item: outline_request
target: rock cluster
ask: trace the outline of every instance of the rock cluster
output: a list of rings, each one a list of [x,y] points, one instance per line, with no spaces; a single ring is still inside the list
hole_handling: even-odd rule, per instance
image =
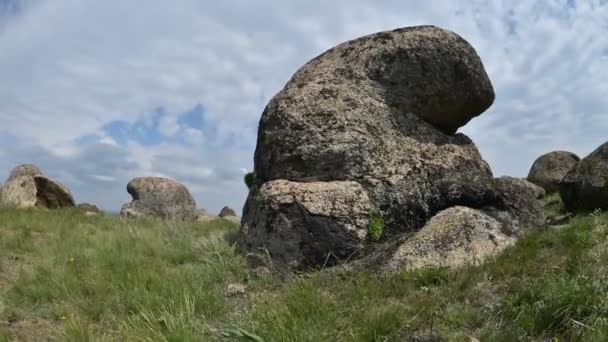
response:
[[[261,117],[254,160],[255,182],[249,193],[243,212],[239,248],[245,254],[268,253],[278,266],[293,270],[316,268],[367,256],[371,247],[396,239],[406,246],[430,234],[449,235],[459,241],[471,235],[493,232],[499,245],[489,255],[500,250],[522,232],[542,225],[544,220],[537,193],[524,183],[508,179],[494,179],[489,166],[482,158],[473,142],[457,130],[489,107],[494,99],[494,91],[480,59],[471,45],[455,33],[432,26],[418,26],[377,33],[340,44],[315,58],[299,69],[285,86],[268,104]],[[385,268],[401,255],[425,255],[422,251],[385,256],[375,264]],[[469,233],[457,233],[461,219],[471,220]],[[463,250],[473,251],[476,247],[470,242]],[[456,245],[449,245],[444,250],[457,251]],[[413,247],[389,249],[411,251]]]
[[[53,209],[67,207],[74,207],[75,203],[71,192],[62,184],[43,175],[41,170],[34,165],[28,164],[24,164],[16,167],[12,170],[0,191],[0,206],[13,206],[19,208],[44,208]]]

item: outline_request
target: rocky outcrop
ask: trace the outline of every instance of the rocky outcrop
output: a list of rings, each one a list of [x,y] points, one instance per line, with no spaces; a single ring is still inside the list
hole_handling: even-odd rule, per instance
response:
[[[139,177],[130,181],[127,186],[127,191],[133,198],[132,202],[124,205],[121,210],[121,215],[128,217],[139,217],[150,216],[165,219],[173,219],[187,221],[195,221],[200,217],[195,201],[188,190],[185,186],[173,180],[160,177]]]
[[[3,189],[0,193],[0,205],[13,206],[20,208],[31,208],[36,207],[54,209],[68,207],[74,207],[75,203],[71,192],[62,184],[43,175],[39,168],[30,164],[16,166],[9,175]]]
[[[546,192],[551,193],[559,191],[559,184],[563,178],[581,159],[573,153],[565,151],[553,151],[537,158],[531,168],[527,177],[527,180],[545,189]]]
[[[494,98],[493,88],[475,51],[466,41],[454,33],[435,27],[421,26],[382,32],[343,43],[315,58],[301,68],[265,108],[260,123],[254,161],[255,181],[244,208],[239,247],[246,254],[267,250],[275,262],[290,269],[305,269],[328,265],[359,256],[370,242],[371,229],[379,242],[418,231],[438,212],[456,205],[485,210],[513,232],[529,228],[516,226],[509,219],[523,224],[539,221],[517,211],[525,205],[517,201],[535,201],[535,195],[523,199],[507,191],[511,183],[494,180],[490,169],[471,140],[455,131],[490,106]]]
[[[603,144],[579,162],[562,178],[559,188],[560,194],[566,210],[571,211],[591,211],[595,209],[608,209],[608,142]]]

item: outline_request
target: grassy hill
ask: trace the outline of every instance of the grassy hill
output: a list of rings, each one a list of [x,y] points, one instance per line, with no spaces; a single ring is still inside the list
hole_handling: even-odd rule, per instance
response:
[[[608,215],[598,213],[577,217],[568,225],[531,234],[501,256],[482,265],[461,270],[429,269],[385,276],[344,271],[316,273],[299,277],[283,277],[276,275],[249,275],[244,260],[236,254],[232,243],[238,227],[226,221],[213,221],[207,224],[188,225],[150,220],[125,221],[109,216],[86,216],[75,210],[47,211],[0,209],[0,340],[43,341],[216,341],[437,341],[439,336],[448,341],[608,341]],[[559,204],[554,196],[548,200],[547,211],[555,210]]]

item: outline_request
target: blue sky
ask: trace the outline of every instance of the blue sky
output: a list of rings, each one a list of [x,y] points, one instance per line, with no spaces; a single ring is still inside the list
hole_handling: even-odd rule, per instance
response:
[[[496,89],[496,101],[489,110],[461,129],[475,141],[496,175],[525,176],[536,156],[555,149],[567,149],[583,156],[608,139],[605,133],[608,125],[608,2],[604,0],[524,0],[520,1],[440,0],[423,2],[412,0],[298,0],[220,1],[181,0],[177,3],[158,0],[135,1],[53,0],[0,0],[0,141],[0,179],[4,179],[14,165],[28,161],[39,165],[44,172],[68,185],[78,201],[92,202],[112,211],[130,200],[125,184],[134,176],[167,176],[187,184],[200,206],[214,213],[227,204],[240,211],[247,193],[241,176],[252,167],[258,121],[264,106],[302,64],[340,42],[378,31],[411,25],[434,24],[454,31],[469,41],[477,50]]]

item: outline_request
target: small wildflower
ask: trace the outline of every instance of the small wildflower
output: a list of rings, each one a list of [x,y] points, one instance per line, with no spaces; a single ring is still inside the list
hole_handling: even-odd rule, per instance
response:
[[[68,260],[69,262],[73,262],[74,260],[73,256],[72,258],[71,256]]]
[[[66,320],[68,318],[64,315],[62,316],[61,317],[62,320]]]

